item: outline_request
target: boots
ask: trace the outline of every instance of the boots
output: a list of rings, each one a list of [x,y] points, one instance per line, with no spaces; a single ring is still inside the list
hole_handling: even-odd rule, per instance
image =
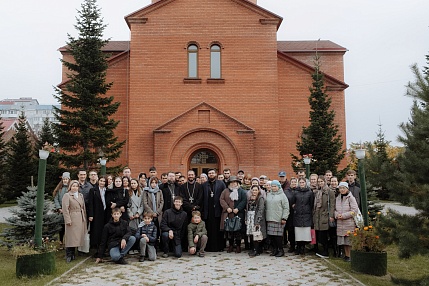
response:
[[[279,237],[275,237],[278,250],[278,253],[274,256],[277,257],[281,257],[285,255],[282,242],[283,241],[283,237],[281,236],[277,236]]]
[[[292,253],[295,252],[295,245],[293,244],[291,244],[289,249],[288,252],[288,253]]]
[[[278,253],[274,256],[277,257],[281,257],[285,255],[285,253],[283,248],[282,246],[279,250],[278,248]]]

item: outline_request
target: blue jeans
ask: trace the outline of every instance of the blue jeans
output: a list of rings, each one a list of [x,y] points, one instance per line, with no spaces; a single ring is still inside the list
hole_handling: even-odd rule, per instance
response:
[[[174,240],[170,240],[168,232],[163,232],[162,235],[162,242],[164,254],[169,252],[169,242],[172,241],[173,241],[174,247],[174,253],[175,257],[180,258],[182,255],[182,247],[180,242],[178,245],[175,245]]]
[[[121,258],[125,256],[134,244],[136,240],[137,239],[133,236],[130,236],[127,241],[124,249],[120,249],[120,246],[115,247],[111,249],[110,250],[110,254],[112,261],[117,261]]]

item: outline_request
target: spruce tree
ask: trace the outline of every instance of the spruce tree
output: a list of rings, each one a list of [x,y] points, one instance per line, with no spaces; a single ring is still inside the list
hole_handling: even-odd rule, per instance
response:
[[[55,108],[55,117],[60,122],[52,127],[57,138],[60,149],[60,162],[69,169],[81,167],[88,169],[96,165],[100,149],[111,162],[120,157],[121,149],[125,142],[118,142],[118,138],[113,133],[119,122],[110,117],[117,112],[120,102],[114,102],[114,96],[105,96],[113,83],[106,83],[106,73],[108,66],[106,54],[101,50],[109,41],[102,38],[105,27],[95,0],[84,0],[78,13],[76,28],[78,35],[77,39],[68,34],[67,50],[73,57],[75,61],[68,61],[62,60],[62,64],[69,70],[68,81],[63,89],[57,88],[55,98],[61,103],[61,109]]]
[[[398,156],[399,170],[395,172],[395,177],[388,186],[392,197],[399,200],[404,203],[408,203],[414,206],[420,212],[415,216],[403,215],[393,211],[381,220],[382,230],[387,243],[397,243],[399,247],[399,256],[407,258],[414,254],[425,254],[429,253],[429,244],[428,240],[429,234],[429,178],[427,170],[429,169],[429,68],[425,67],[421,73],[417,66],[413,64],[412,69],[416,80],[407,84],[407,95],[415,99],[411,108],[411,117],[408,122],[402,123],[400,127],[404,134],[397,139],[404,145],[404,152]],[[429,55],[425,57],[429,66]]]
[[[366,178],[368,185],[368,190],[372,190],[377,192],[378,197],[381,199],[389,199],[389,190],[387,186],[394,178],[394,173],[396,170],[396,166],[393,161],[394,158],[389,158],[387,151],[387,149],[389,146],[390,142],[385,139],[384,133],[382,129],[382,125],[380,123],[379,128],[377,133],[377,137],[375,141],[366,145],[367,153],[365,163]]]
[[[7,153],[7,148],[6,143],[4,140],[4,133],[5,135],[4,126],[0,116],[0,182],[4,182],[0,185],[0,204],[4,202],[6,200],[5,197],[5,192],[7,191],[6,178],[6,173],[7,167],[6,163]]]
[[[300,155],[291,154],[292,160],[292,166],[296,172],[299,167],[303,167],[302,160],[303,155],[312,154],[311,173],[324,174],[326,170],[330,170],[337,175],[338,166],[345,155],[345,151],[343,148],[343,141],[339,131],[338,125],[334,123],[335,115],[335,111],[330,109],[332,99],[326,92],[323,73],[320,70],[320,65],[319,56],[315,56],[315,70],[312,76],[312,85],[310,88],[310,96],[307,98],[311,109],[309,115],[310,119],[310,123],[307,127],[303,126],[301,137],[301,141],[297,141],[296,148]]]
[[[21,196],[17,198],[18,206],[9,210],[13,215],[5,220],[12,227],[7,227],[1,235],[4,238],[2,243],[9,245],[26,242],[34,238],[36,218],[36,207],[37,187],[28,187],[26,192],[23,192]],[[58,232],[61,227],[61,216],[52,212],[53,206],[51,201],[45,199],[44,204],[42,234],[45,238],[47,236],[51,238]]]
[[[5,193],[5,198],[8,200],[16,199],[22,192],[26,192],[32,176],[35,176],[35,168],[33,150],[30,139],[29,132],[27,128],[27,120],[23,111],[21,111],[16,126],[16,134],[12,137],[8,143],[8,149],[7,166],[6,179],[8,187]]]
[[[61,179],[61,175],[63,171],[59,164],[58,157],[58,153],[53,150],[53,152],[51,151],[47,160],[46,168],[45,191],[50,196],[58,183]],[[43,149],[45,142],[52,146],[56,146],[56,141],[53,132],[52,128],[52,124],[49,120],[49,118],[45,118],[42,127],[35,145],[35,157],[38,158],[38,154],[39,150]],[[36,167],[38,164],[36,161]]]

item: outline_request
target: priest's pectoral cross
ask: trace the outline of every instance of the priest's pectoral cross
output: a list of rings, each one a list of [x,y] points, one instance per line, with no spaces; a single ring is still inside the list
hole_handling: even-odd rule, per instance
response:
[[[173,202],[174,202],[175,196],[173,192],[172,197]]]
[[[190,197],[189,200],[191,204],[193,203],[194,199],[193,197]]]
[[[214,197],[214,193],[212,191],[211,193],[211,197]]]

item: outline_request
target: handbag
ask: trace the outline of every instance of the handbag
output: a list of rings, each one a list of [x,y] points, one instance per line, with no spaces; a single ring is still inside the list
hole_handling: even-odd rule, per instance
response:
[[[83,245],[78,247],[78,251],[85,253],[89,253],[90,249],[90,235],[89,230],[90,232],[90,228],[89,226],[88,231],[85,235],[84,239],[84,243]]]
[[[263,240],[263,236],[261,231],[260,228],[261,227],[255,227],[255,228],[252,234],[253,236],[253,240],[256,241],[261,241]]]
[[[224,230],[228,232],[235,232],[241,230],[242,223],[241,222],[241,218],[237,216],[235,216],[232,218],[227,217],[224,222]]]
[[[357,213],[355,213],[353,214],[353,218],[355,222],[356,227],[359,228],[363,227],[364,223],[363,217],[359,209],[358,209]]]
[[[311,229],[311,244],[314,245],[316,244],[316,236],[315,229]]]

